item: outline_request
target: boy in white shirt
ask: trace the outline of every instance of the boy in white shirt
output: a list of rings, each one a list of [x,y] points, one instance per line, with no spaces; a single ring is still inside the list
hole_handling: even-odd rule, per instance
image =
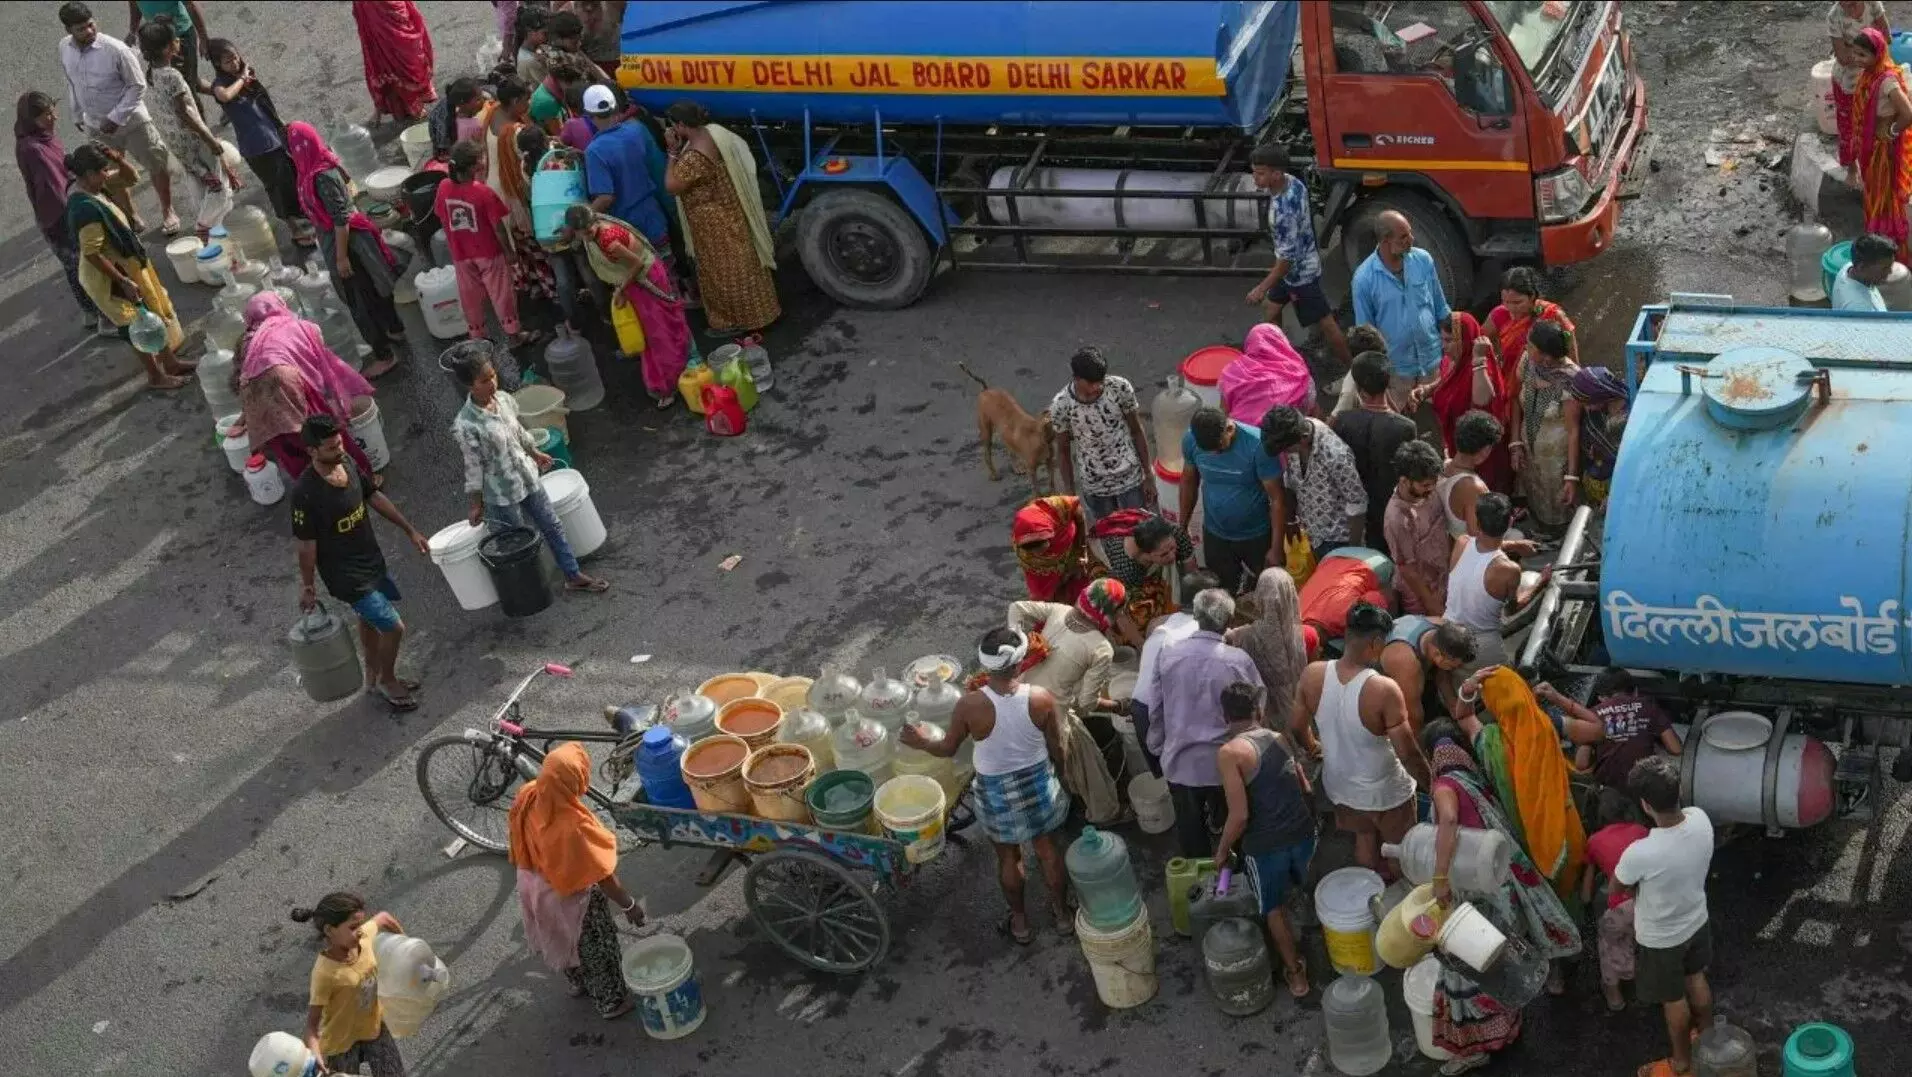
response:
[[[1713,847],[1713,829],[1709,818],[1699,807],[1680,808],[1680,767],[1671,757],[1653,756],[1639,761],[1629,772],[1628,787],[1654,823],[1650,833],[1627,848],[1616,865],[1612,878],[1619,884],[1635,888],[1636,992],[1642,1002],[1662,1004],[1670,1041],[1670,1056],[1639,1069],[1639,1077],[1664,1077],[1691,1072],[1691,1040],[1713,1026],[1713,1005],[1706,973],[1713,951],[1705,888]]]

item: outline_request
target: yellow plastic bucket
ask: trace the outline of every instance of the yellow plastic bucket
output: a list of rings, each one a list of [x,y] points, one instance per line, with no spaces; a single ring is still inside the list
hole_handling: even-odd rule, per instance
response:
[[[778,705],[768,700],[754,696],[745,696],[728,701],[720,707],[716,720],[717,729],[722,733],[741,738],[754,751],[775,743],[783,718],[783,711]]]
[[[1345,975],[1370,976],[1378,971],[1379,963],[1376,951],[1376,923],[1368,899],[1383,892],[1385,885],[1378,873],[1359,867],[1348,867],[1330,873],[1321,879],[1315,892],[1315,906],[1330,961],[1337,971]]]
[[[719,734],[698,741],[683,752],[680,769],[698,810],[731,814],[749,814],[752,807],[751,799],[741,774],[750,754],[750,748],[741,738]]]
[[[942,786],[932,778],[919,775],[907,775],[890,779],[877,790],[874,802],[874,814],[890,838],[904,844],[906,857],[911,864],[921,864],[933,859],[941,852],[945,842],[945,796]]]
[[[802,677],[781,677],[761,686],[756,694],[777,704],[787,713],[806,705],[808,693],[813,683],[812,678]]]
[[[807,824],[812,821],[812,815],[805,798],[805,791],[815,776],[815,763],[808,749],[799,744],[779,743],[755,750],[744,764],[743,777],[756,815],[768,819]]]

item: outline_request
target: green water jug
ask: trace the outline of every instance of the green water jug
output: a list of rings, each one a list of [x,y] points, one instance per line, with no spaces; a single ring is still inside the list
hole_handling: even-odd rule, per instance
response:
[[[752,411],[758,401],[758,391],[747,364],[739,355],[715,367],[715,380],[717,384],[729,387],[735,392],[740,407],[746,412]]]
[[[1066,850],[1065,865],[1082,913],[1092,926],[1101,931],[1117,931],[1133,923],[1142,910],[1143,903],[1125,842],[1119,836],[1085,825],[1080,835]]]
[[[1191,890],[1217,875],[1213,860],[1209,858],[1193,859],[1178,857],[1170,860],[1166,865],[1165,874],[1172,924],[1177,933],[1185,937],[1191,936],[1190,906]]]
[[[1850,1036],[1839,1027],[1824,1023],[1810,1023],[1798,1027],[1790,1035],[1783,1049],[1783,1077],[1854,1077],[1854,1047]]]

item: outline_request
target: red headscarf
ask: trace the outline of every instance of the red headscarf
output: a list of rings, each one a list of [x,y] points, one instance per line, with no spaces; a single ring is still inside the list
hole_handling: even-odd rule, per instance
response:
[[[1444,356],[1439,376],[1430,399],[1445,450],[1451,456],[1454,452],[1454,427],[1461,415],[1473,409],[1473,353],[1475,341],[1483,336],[1479,323],[1471,314],[1456,311],[1455,322],[1458,329],[1458,351],[1452,355]],[[1505,423],[1510,403],[1499,365],[1491,353],[1492,339],[1486,373],[1494,392],[1494,401],[1485,409]]]
[[[1035,499],[1018,511],[1012,523],[1012,540],[1018,560],[1023,569],[1029,594],[1033,600],[1073,603],[1087,582],[1087,544],[1079,523],[1079,500],[1072,496],[1055,495]]]
[[[328,170],[337,170],[349,179],[343,169],[341,160],[311,125],[300,120],[287,125],[287,149],[296,169],[296,185],[301,207],[308,220],[321,232],[329,233],[337,226],[316,192],[316,180],[319,174]],[[388,265],[397,268],[397,259],[386,245],[379,228],[363,213],[355,208],[350,211],[348,225],[352,230],[369,233],[377,242]]]
[[[1115,619],[1122,611],[1127,599],[1127,588],[1120,581],[1110,577],[1100,577],[1083,589],[1076,602],[1077,609],[1101,630],[1107,632],[1111,630]]]

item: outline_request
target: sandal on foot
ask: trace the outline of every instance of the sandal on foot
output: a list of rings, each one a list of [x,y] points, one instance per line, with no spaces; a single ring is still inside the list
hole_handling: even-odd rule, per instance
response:
[[[418,700],[408,695],[394,696],[390,690],[381,685],[373,687],[372,691],[396,713],[403,713],[416,710],[419,705]]]
[[[1074,917],[1070,913],[1058,911],[1056,915],[1056,919],[1053,926],[1054,933],[1061,938],[1069,938],[1075,935]]]
[[[394,357],[389,359],[375,361],[364,369],[363,376],[370,380],[377,380],[387,375],[398,367],[398,359]]]
[[[166,392],[175,391],[184,387],[189,383],[190,378],[174,375],[165,375],[158,379],[149,378],[145,387],[150,390]]]
[[[1006,936],[1018,946],[1029,946],[1034,940],[1034,932],[1027,925],[1019,934],[1014,927],[1014,914],[1005,914],[996,924],[997,931]]]
[[[608,1021],[624,1016],[636,1008],[636,1004],[634,1000],[627,998],[625,1002],[611,1011],[599,1014],[601,1018]]]
[[[166,236],[176,236],[182,229],[181,221],[176,213],[169,212],[162,218],[161,229]]]
[[[1312,987],[1309,979],[1305,961],[1298,961],[1293,964],[1284,968],[1284,974],[1291,996],[1297,999],[1305,998],[1311,991]]]

